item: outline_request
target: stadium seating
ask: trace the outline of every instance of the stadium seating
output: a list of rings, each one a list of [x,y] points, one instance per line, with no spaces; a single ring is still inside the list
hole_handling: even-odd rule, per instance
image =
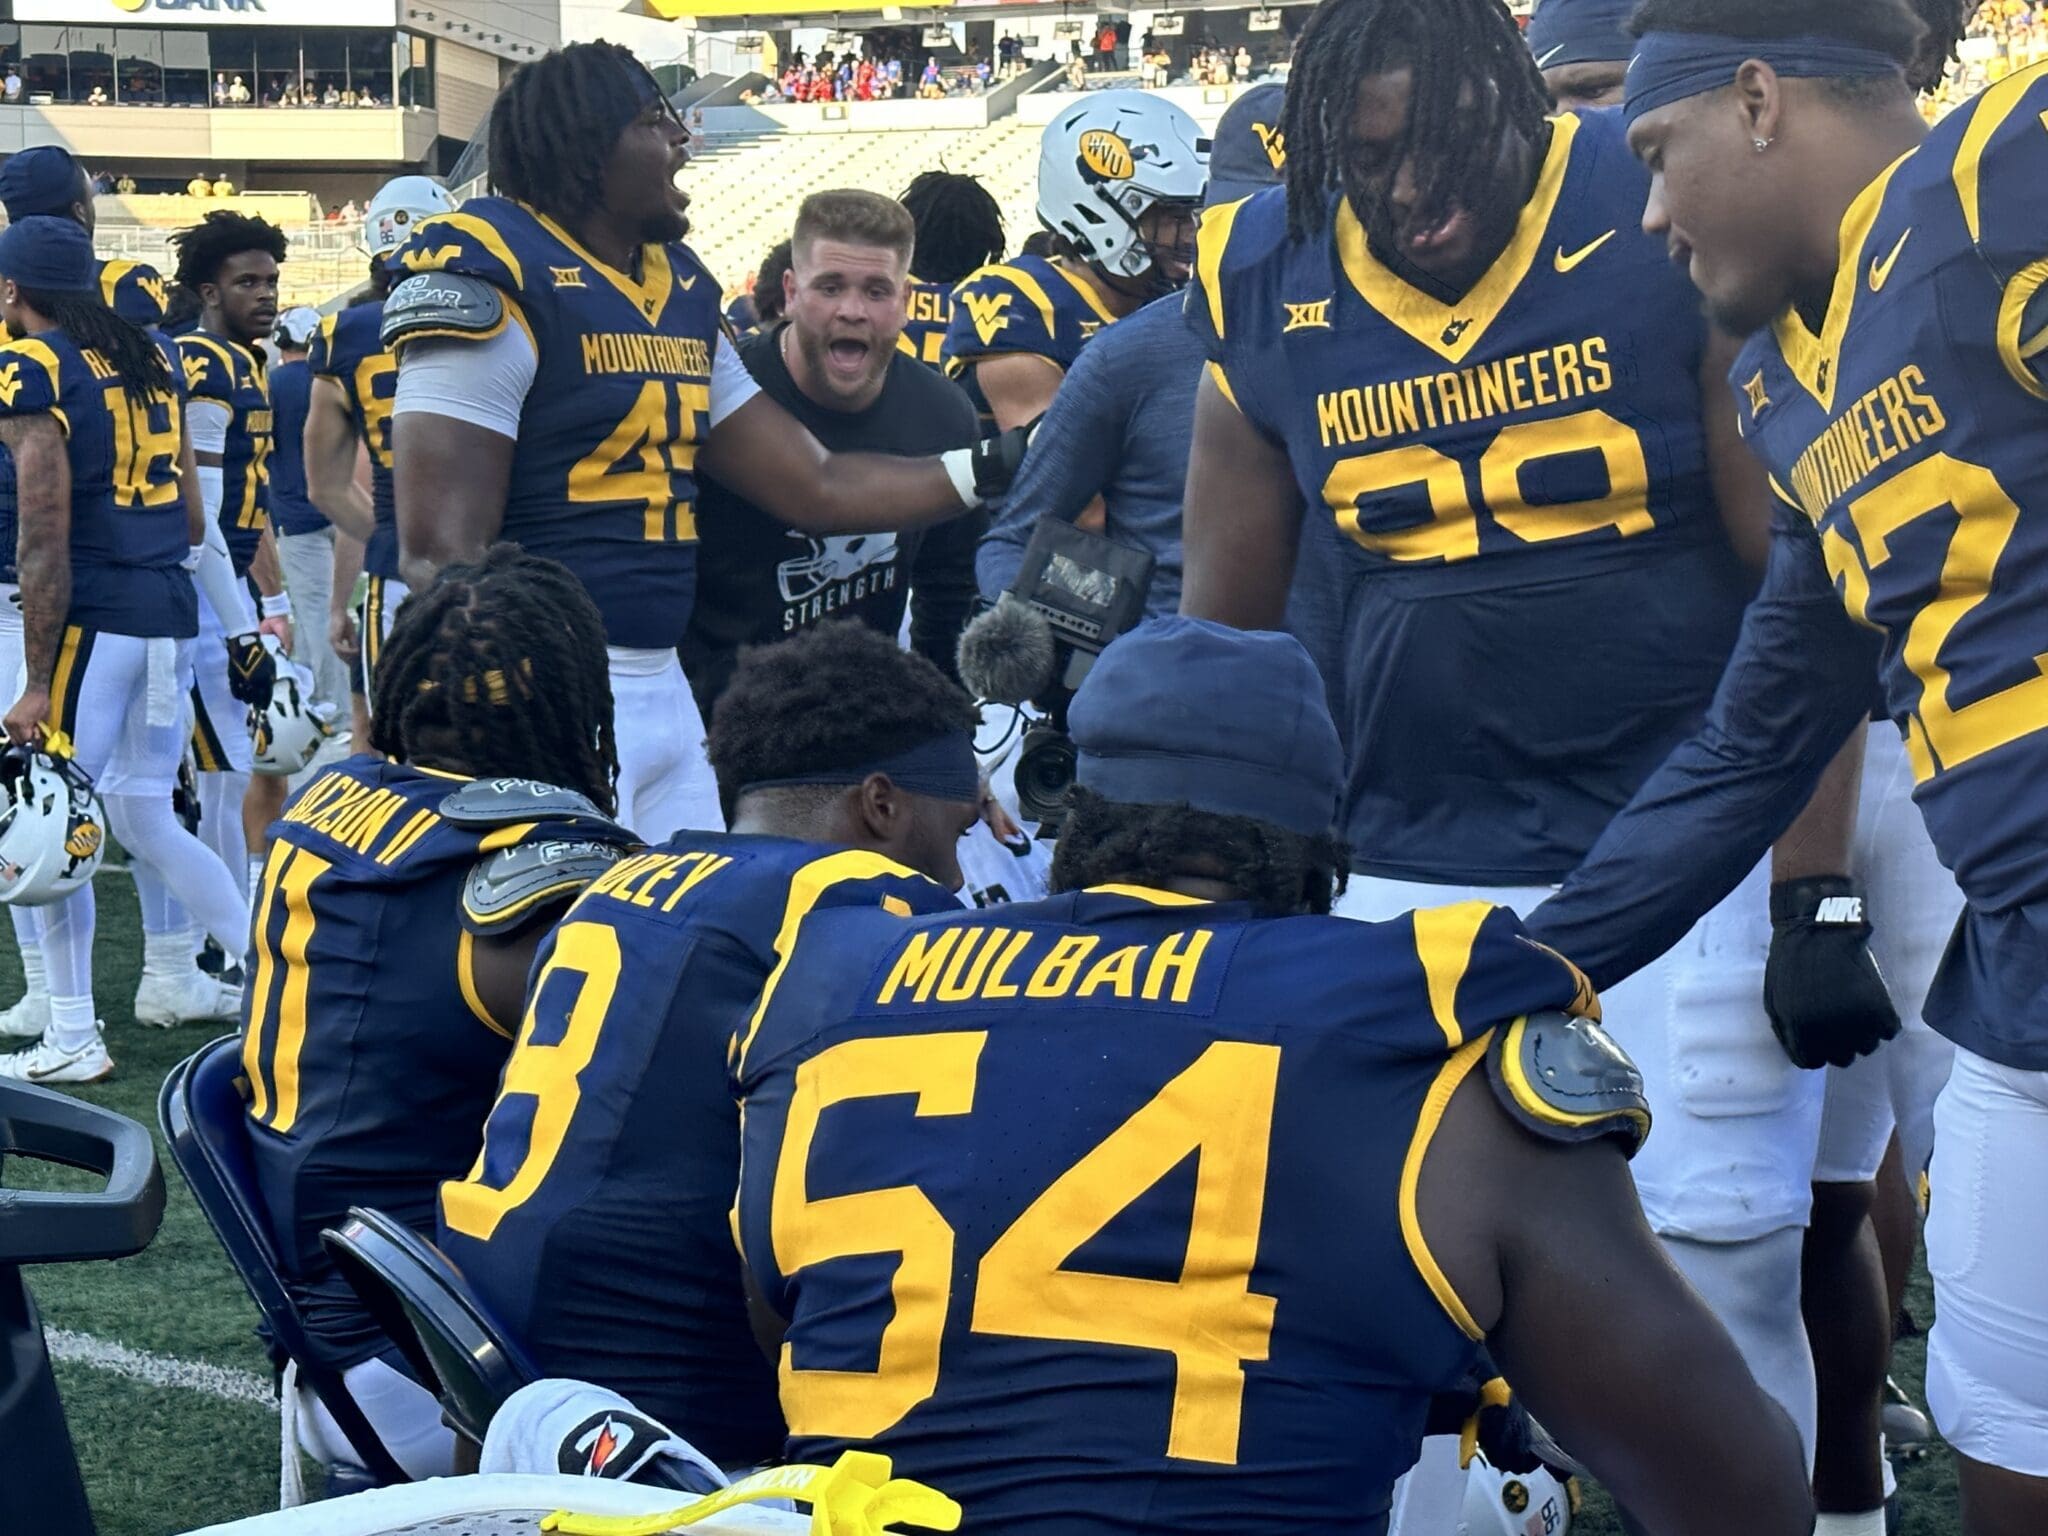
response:
[[[271,1237],[250,1154],[247,1110],[237,1080],[240,1070],[240,1037],[230,1034],[214,1041],[172,1069],[159,1096],[159,1123],[170,1152],[278,1346],[298,1365],[300,1385],[323,1404],[373,1479],[381,1485],[407,1481],[336,1373],[319,1365],[310,1354],[307,1333],[283,1282],[280,1259]]]
[[[328,1253],[370,1313],[399,1348],[416,1378],[435,1392],[455,1432],[480,1446],[491,1419],[511,1394],[540,1376],[508,1334],[491,1318],[452,1263],[431,1244],[387,1213],[357,1208],[342,1227],[321,1234]]]

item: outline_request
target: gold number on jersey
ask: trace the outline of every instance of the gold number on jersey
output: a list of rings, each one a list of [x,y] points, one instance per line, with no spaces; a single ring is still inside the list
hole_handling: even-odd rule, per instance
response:
[[[333,867],[332,862],[280,840],[274,844],[265,868],[254,927],[256,959],[249,1016],[243,1047],[243,1064],[252,1089],[251,1112],[256,1120],[281,1134],[292,1130],[300,1107],[300,1059],[305,1041],[310,973],[306,956],[317,923],[311,896],[313,884]],[[274,1016],[276,1027],[269,1074],[263,1070],[263,1040]],[[280,937],[272,942],[274,912],[281,899],[286,912]]]
[[[268,462],[272,449],[271,434],[267,429],[261,432],[251,432],[251,454],[244,478],[242,502],[237,512],[236,526],[243,530],[261,530],[268,526],[261,493],[269,480]]]
[[[396,359],[390,353],[380,353],[367,358],[357,365],[353,378],[353,390],[364,436],[374,461],[387,472],[395,466],[391,427],[398,371]]]
[[[1267,1359],[1276,1301],[1249,1289],[1259,1241],[1280,1054],[1278,1046],[1219,1041],[1043,1192],[985,1253],[978,1267],[972,1329],[980,1333],[1147,1349],[1172,1355],[1176,1376],[1165,1454],[1178,1459],[1235,1465],[1241,1429],[1244,1363]],[[830,1106],[856,1099],[915,1094],[917,1116],[970,1113],[984,1032],[846,1041],[800,1067],[775,1172],[770,1233],[780,1274],[854,1255],[900,1253],[877,1371],[796,1370],[784,1345],[781,1396],[792,1434],[864,1439],[883,1433],[936,1391],[953,1264],[954,1231],[914,1184],[812,1201],[805,1177],[820,1117]],[[1198,1157],[1196,1196],[1180,1279],[1168,1282],[1066,1269],[1070,1258],[1192,1154]]]
[[[580,1076],[591,1063],[620,978],[622,962],[617,933],[605,924],[572,920],[558,929],[552,954],[533,985],[520,1035],[506,1066],[497,1103],[524,1096],[535,1101],[524,1152],[513,1175],[501,1188],[485,1183],[492,1131],[487,1125],[484,1147],[466,1180],[442,1187],[442,1217],[450,1229],[487,1242],[503,1218],[530,1198],[544,1182],[562,1148],[581,1096]],[[576,996],[560,1041],[536,1043],[537,1006],[552,979],[575,977]]]
[[[639,501],[644,506],[643,539],[648,542],[692,542],[697,538],[692,502],[675,500],[674,478],[693,472],[699,443],[698,419],[710,409],[709,382],[650,380],[643,385],[627,415],[596,449],[572,468],[567,483],[570,502],[608,504]]]
[[[1903,639],[1902,660],[1922,685],[1918,706],[1908,718],[1906,740],[1918,782],[2048,727],[2048,656],[2034,658],[2036,675],[1967,705],[1950,703],[1952,676],[1939,657],[1954,631],[1989,595],[1999,562],[2017,525],[2021,511],[1989,469],[1935,453],[1851,502],[1847,513],[1862,545],[1861,553],[1838,529],[1823,530],[1823,553],[1852,617],[1867,625],[1872,575],[1892,556],[1891,540],[1909,525],[1934,514],[1952,512],[1956,520],[1934,595],[1914,616]]]
[[[114,382],[105,395],[114,439],[113,490],[116,506],[128,510],[160,508],[177,502],[181,496],[178,474],[181,440],[179,417],[174,400],[160,394],[144,400],[136,399]]]
[[[1643,445],[1634,428],[1597,408],[1549,420],[1520,423],[1501,429],[1476,463],[1480,496],[1471,496],[1466,464],[1422,443],[1346,459],[1334,466],[1324,485],[1324,496],[1341,530],[1365,548],[1397,561],[1461,561],[1479,555],[1481,510],[1499,527],[1527,544],[1561,540],[1611,526],[1625,538],[1651,529],[1655,522],[1648,508],[1649,475]],[[1524,471],[1544,460],[1594,452],[1603,460],[1610,489],[1602,499],[1577,503],[1533,505],[1525,498]],[[1425,490],[1433,516],[1427,524],[1392,530],[1366,528],[1361,503],[1370,497],[1419,484]]]

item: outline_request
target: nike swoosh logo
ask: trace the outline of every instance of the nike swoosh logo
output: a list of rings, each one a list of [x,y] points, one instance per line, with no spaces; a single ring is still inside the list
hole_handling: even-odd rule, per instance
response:
[[[1869,274],[1869,290],[1875,295],[1885,286],[1912,232],[1910,226],[1884,259],[1872,261]]]
[[[1539,69],[1547,67],[1552,59],[1565,50],[1568,44],[1558,44],[1536,59]]]
[[[1589,258],[1617,234],[1618,230],[1611,230],[1577,252],[1569,255],[1560,246],[1554,254],[1554,265],[1557,272],[1562,274],[1571,272]]]

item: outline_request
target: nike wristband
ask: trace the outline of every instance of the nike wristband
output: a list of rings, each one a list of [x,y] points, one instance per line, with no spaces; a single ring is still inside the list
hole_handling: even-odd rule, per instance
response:
[[[939,456],[940,463],[944,467],[963,506],[971,509],[979,505],[982,499],[978,490],[975,463],[976,449],[960,448],[946,451]]]
[[[282,618],[290,618],[292,614],[292,605],[288,592],[260,597],[260,616],[265,619]]]

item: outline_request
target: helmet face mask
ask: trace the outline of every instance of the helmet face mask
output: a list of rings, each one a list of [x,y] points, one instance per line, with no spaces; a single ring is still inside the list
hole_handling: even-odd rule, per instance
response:
[[[268,709],[250,708],[249,722],[254,745],[253,772],[262,776],[287,777],[307,768],[331,733],[327,724],[309,710],[305,702],[310,683],[293,664],[281,662]]]
[[[1154,209],[1192,212],[1200,203],[1207,182],[1208,142],[1191,116],[1167,102],[1139,91],[1102,91],[1061,113],[1046,129],[1041,145],[1037,206],[1041,222],[1118,288],[1141,283],[1159,295],[1179,287],[1186,280],[1171,270],[1184,254],[1176,247],[1152,244],[1140,229]]]

